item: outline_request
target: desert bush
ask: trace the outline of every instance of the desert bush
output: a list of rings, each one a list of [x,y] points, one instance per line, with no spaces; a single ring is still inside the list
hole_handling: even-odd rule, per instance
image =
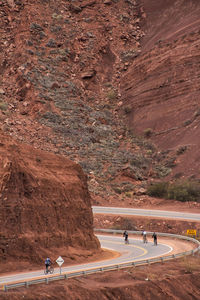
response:
[[[152,136],[153,132],[154,131],[150,128],[146,128],[144,131],[144,136],[147,137],[148,137]]]
[[[114,187],[116,186],[112,187],[114,191],[118,194],[121,194],[122,192],[120,188],[121,187]]]
[[[115,100],[117,96],[116,92],[114,91],[116,90],[111,89],[109,90],[108,91],[106,95],[106,97],[110,100]]]
[[[129,230],[136,230],[136,227],[132,220],[128,218],[123,218],[122,221],[122,228],[120,229]]]
[[[170,185],[168,189],[168,196],[166,196],[170,199],[173,199],[184,202],[189,201],[198,201],[200,198],[200,184],[196,182],[192,181],[187,181],[181,182],[181,181]]]
[[[155,183],[148,186],[147,190],[147,194],[150,196],[159,197],[157,198],[173,199],[175,200],[184,202],[189,201],[200,201],[200,185],[199,183],[194,181],[187,180],[185,181],[178,181],[173,183],[163,182]]]
[[[125,196],[129,198],[133,197],[132,196],[132,193],[130,192],[125,192]]]
[[[187,146],[180,146],[176,152],[177,155],[183,154],[187,149]]]
[[[165,198],[167,196],[168,184],[167,182],[159,182],[157,183],[156,183],[149,185],[147,189],[147,193],[149,196],[161,198]]]
[[[183,125],[185,127],[191,124],[192,122],[192,120],[189,120],[189,119],[185,121]]]
[[[158,177],[166,177],[171,171],[171,169],[165,166],[161,165],[157,165],[155,166],[155,170],[156,172]]]
[[[131,105],[128,105],[124,107],[124,111],[127,115],[128,114],[132,111],[132,109]]]
[[[4,102],[0,102],[0,110],[5,111],[7,110],[8,106],[8,104]]]

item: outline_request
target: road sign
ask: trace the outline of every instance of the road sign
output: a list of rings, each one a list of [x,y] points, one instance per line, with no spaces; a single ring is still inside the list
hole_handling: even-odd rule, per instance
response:
[[[187,231],[187,235],[197,236],[196,235],[196,230],[194,229],[188,229]]]
[[[56,261],[59,266],[61,267],[61,266],[64,262],[63,258],[60,256],[59,256]]]

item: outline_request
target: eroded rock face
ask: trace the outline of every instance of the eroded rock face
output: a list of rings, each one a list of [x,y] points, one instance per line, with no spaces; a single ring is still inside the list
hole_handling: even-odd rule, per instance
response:
[[[199,133],[199,125],[200,108],[199,104],[200,90],[199,91],[200,81],[199,35],[200,21],[199,17],[200,11],[200,2],[179,0],[175,1],[160,1],[144,0],[144,10],[146,14],[146,25],[145,35],[143,42],[141,55],[135,59],[128,73],[121,82],[121,93],[123,97],[124,108],[129,105],[129,125],[137,134],[144,135],[151,129],[151,138],[159,147],[162,151],[174,151],[174,155],[181,154],[176,160],[172,175],[180,175],[189,176],[194,175],[199,177]]]
[[[28,259],[36,262],[48,255],[55,259],[58,255],[63,255],[66,259],[73,255],[73,252],[80,252],[86,250],[92,252],[99,249],[99,243],[93,234],[92,226],[93,222],[90,200],[90,196],[88,192],[86,177],[80,166],[63,157],[37,150],[27,145],[21,145],[15,142],[10,138],[0,133],[0,243],[0,262],[10,259]]]

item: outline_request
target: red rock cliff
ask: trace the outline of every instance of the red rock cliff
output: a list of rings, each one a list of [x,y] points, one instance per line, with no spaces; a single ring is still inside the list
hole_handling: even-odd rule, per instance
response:
[[[129,122],[130,127],[138,134],[144,135],[145,130],[151,130],[151,134],[152,141],[156,143],[162,151],[173,151],[175,156],[179,153],[182,153],[176,161],[176,165],[173,171],[173,175],[180,174],[187,176],[195,175],[199,177],[199,133],[199,123],[200,109],[199,102],[200,92],[199,88],[200,84],[200,60],[199,35],[200,21],[199,17],[200,13],[200,2],[195,0],[179,0],[175,1],[171,0],[164,1],[144,0],[144,11],[146,15],[145,34],[143,42],[141,55],[136,58],[133,63],[128,72],[121,82],[121,93],[123,96],[124,105],[131,107]]]
[[[61,254],[66,259],[73,256],[75,252],[80,254],[87,250],[91,253],[98,249],[99,244],[93,233],[93,220],[89,193],[88,193],[86,177],[80,166],[63,157],[40,151],[26,145],[20,145],[7,136],[0,135],[0,203],[1,207],[0,212],[0,262],[4,262],[10,259],[30,260],[36,262],[44,259],[47,254],[54,258]]]

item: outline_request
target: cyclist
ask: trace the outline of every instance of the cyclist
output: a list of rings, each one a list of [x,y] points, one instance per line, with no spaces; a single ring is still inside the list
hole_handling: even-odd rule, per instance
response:
[[[123,234],[123,236],[125,239],[125,244],[128,244],[129,243],[128,236],[128,232],[125,230]]]
[[[154,245],[157,246],[157,234],[154,232],[152,236],[152,237],[154,240]]]
[[[143,242],[146,243],[147,243],[147,235],[146,231],[143,231],[142,234],[143,238]]]
[[[51,264],[52,263],[49,257],[47,257],[45,261],[46,270],[47,274],[49,270],[49,267]]]

